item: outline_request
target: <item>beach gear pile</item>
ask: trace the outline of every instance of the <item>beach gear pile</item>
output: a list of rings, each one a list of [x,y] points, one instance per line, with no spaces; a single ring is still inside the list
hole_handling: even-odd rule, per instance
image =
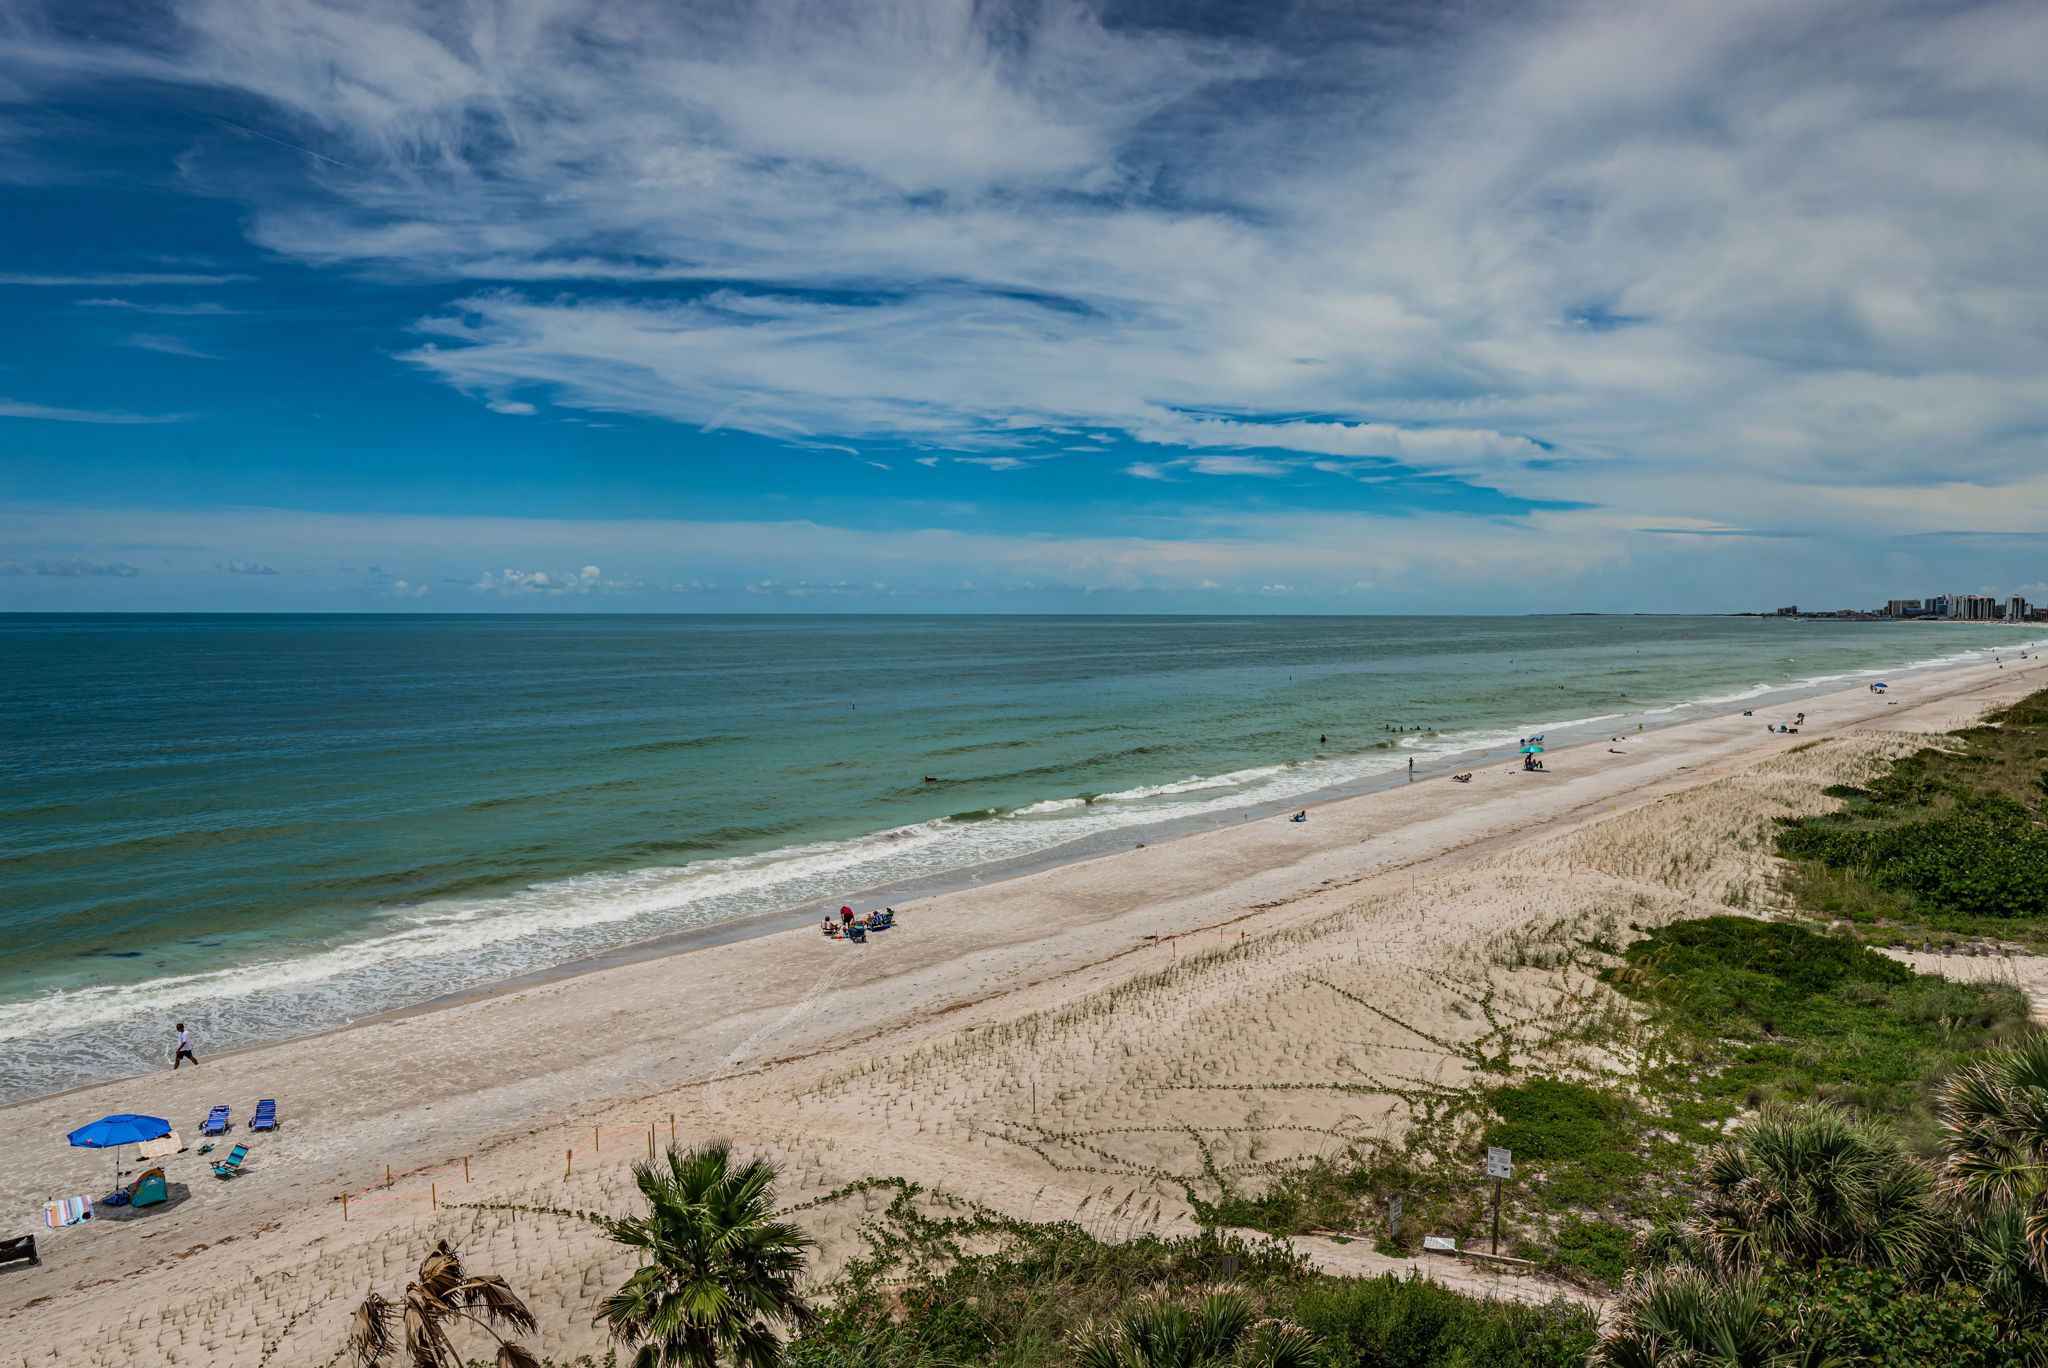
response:
[[[862,917],[854,918],[850,908],[841,908],[841,920],[836,921],[829,916],[821,922],[821,931],[828,939],[841,940],[856,944],[864,944],[868,933],[893,929],[895,917],[893,908],[881,909]]]

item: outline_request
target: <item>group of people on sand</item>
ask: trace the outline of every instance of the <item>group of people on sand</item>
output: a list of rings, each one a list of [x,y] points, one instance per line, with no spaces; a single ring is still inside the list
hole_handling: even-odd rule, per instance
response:
[[[829,914],[822,919],[821,931],[829,939],[843,939],[863,945],[869,932],[889,929],[893,926],[895,915],[893,908],[883,908],[858,917],[850,906],[841,906],[837,921]]]

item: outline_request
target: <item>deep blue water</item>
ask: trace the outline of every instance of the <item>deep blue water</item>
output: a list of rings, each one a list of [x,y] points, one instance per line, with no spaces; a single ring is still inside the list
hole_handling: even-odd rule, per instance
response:
[[[1698,618],[115,616],[0,616],[5,734],[0,781],[0,1033],[10,1060],[0,1092],[13,1097],[152,1067],[177,1016],[211,1049],[274,1039],[714,921],[853,898],[862,889],[963,877],[970,868],[1048,858],[1154,824],[1240,817],[1397,770],[1534,733],[1717,710],[1739,697],[2017,642],[2007,628]]]

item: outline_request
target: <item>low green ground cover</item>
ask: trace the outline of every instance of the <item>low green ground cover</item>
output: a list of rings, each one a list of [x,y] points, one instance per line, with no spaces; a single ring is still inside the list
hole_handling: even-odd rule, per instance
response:
[[[1694,1143],[1712,1140],[1728,1117],[1771,1101],[1827,1101],[1892,1122],[1923,1150],[1931,1147],[1937,1130],[1930,1099],[1941,1081],[1968,1055],[2026,1029],[2027,1003],[2020,990],[2005,984],[1961,983],[1913,971],[1847,937],[1820,934],[1791,923],[1718,916],[1671,924],[1630,944],[1610,979],[1620,991],[1644,1003],[1659,1034],[1659,1060],[1644,1073],[1645,1092],[1665,1108],[1657,1127]]]
[[[1779,837],[1778,853],[1795,862],[1787,887],[1802,907],[1867,925],[1883,943],[1987,937],[2035,942],[2048,938],[2048,771],[2048,691],[2042,691],[1993,716],[1990,724],[1949,734],[1940,745],[1903,758],[1865,787],[1841,786],[1827,791],[1845,802],[1837,812],[1789,824]]]

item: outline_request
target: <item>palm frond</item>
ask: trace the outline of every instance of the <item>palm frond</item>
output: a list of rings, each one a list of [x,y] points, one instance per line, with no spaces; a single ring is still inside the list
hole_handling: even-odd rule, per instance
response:
[[[372,1289],[353,1313],[347,1344],[361,1368],[374,1368],[395,1346],[389,1323],[395,1311],[391,1303]]]

